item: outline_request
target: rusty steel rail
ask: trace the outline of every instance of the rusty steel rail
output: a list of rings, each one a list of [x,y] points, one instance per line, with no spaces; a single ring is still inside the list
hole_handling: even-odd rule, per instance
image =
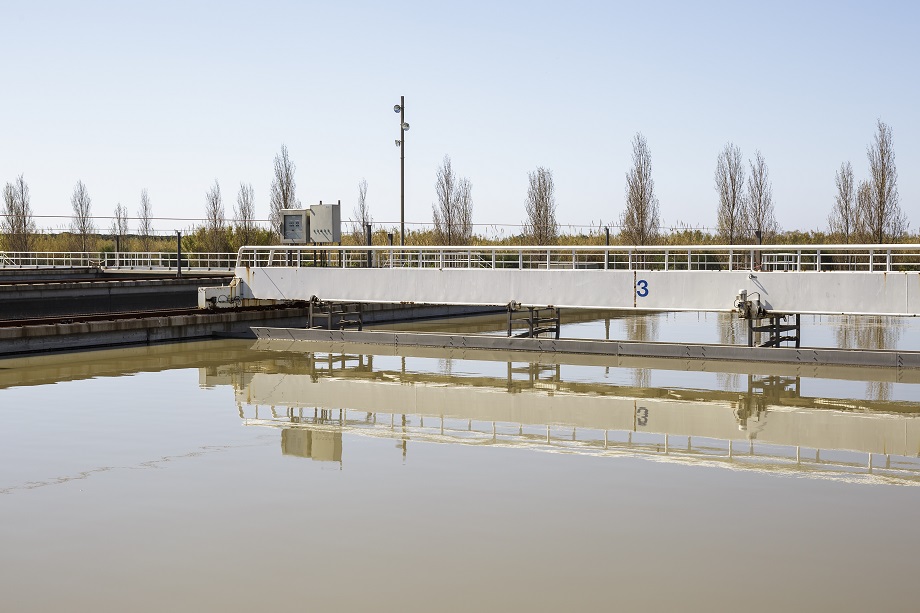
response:
[[[0,328],[12,328],[30,326],[60,325],[92,322],[155,318],[213,314],[214,311],[200,309],[196,307],[181,309],[169,309],[78,315],[56,316],[10,320],[0,320]],[[222,313],[237,312],[264,311],[276,310],[282,308],[292,308],[301,307],[305,305],[292,303],[281,306],[269,306],[243,307],[221,310]]]
[[[26,286],[80,284],[86,283],[95,284],[107,284],[125,282],[150,281],[172,281],[177,277],[165,277],[161,275],[130,276],[103,278],[72,279],[26,280],[0,280],[0,288],[10,286]],[[179,279],[183,281],[218,280],[232,277],[232,273],[225,273],[221,275],[184,275]]]

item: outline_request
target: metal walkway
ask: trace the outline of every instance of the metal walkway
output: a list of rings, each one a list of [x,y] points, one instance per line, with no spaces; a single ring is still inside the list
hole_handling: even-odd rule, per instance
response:
[[[547,306],[595,309],[728,312],[737,310],[739,300],[772,313],[920,316],[920,245],[905,245],[829,245],[620,247],[245,247],[240,250],[235,274],[240,279],[239,296],[244,299],[304,300],[315,298],[337,302]]]
[[[176,252],[0,252],[0,269],[64,269],[97,268],[104,270],[165,272],[176,271],[179,258]],[[181,257],[182,271],[211,271],[234,272],[238,253],[182,253]]]

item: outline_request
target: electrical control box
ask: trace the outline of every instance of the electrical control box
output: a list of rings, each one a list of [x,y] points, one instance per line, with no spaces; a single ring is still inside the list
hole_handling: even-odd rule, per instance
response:
[[[310,209],[282,209],[280,212],[282,221],[281,236],[283,244],[307,244],[310,230]]]
[[[281,234],[282,244],[336,243],[341,241],[341,204],[325,204],[321,203],[302,209],[284,209],[280,211],[282,222]]]
[[[341,241],[341,221],[340,204],[321,204],[310,206],[311,216],[309,228],[309,237],[311,242],[318,243],[337,243]]]

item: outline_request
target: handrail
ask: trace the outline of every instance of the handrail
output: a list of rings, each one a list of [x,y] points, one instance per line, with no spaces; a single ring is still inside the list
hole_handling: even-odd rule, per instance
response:
[[[752,250],[757,251],[799,251],[834,250],[838,251],[853,250],[897,251],[912,250],[920,251],[920,243],[874,244],[781,244],[759,245],[742,244],[734,245],[702,245],[698,244],[678,245],[660,245],[654,246],[644,245],[556,245],[550,246],[526,245],[522,246],[506,245],[439,246],[425,245],[412,246],[382,245],[365,246],[361,245],[271,245],[242,246],[237,253],[247,250],[268,251],[389,251],[446,251],[466,253],[470,251],[489,251],[493,250],[541,252],[552,251],[647,251],[655,252],[675,251],[734,251],[739,252]]]
[[[323,246],[306,245],[247,246],[239,249],[237,266],[301,267],[305,266],[350,268],[359,267],[395,268],[559,269],[696,270],[799,271],[849,271],[890,272],[920,270],[920,244],[870,244],[850,245],[835,244],[831,245],[764,245],[594,246]]]
[[[1,252],[0,257],[0,268],[88,268],[150,270],[175,270],[180,263],[175,252]],[[181,264],[183,270],[204,270],[231,271],[235,268],[238,257],[237,253],[192,253],[182,253]]]

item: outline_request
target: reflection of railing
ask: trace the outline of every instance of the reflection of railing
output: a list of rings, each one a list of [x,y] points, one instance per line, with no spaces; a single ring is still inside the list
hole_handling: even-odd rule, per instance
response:
[[[146,270],[176,270],[179,259],[177,253],[165,252],[0,252],[0,267],[9,268],[79,268],[96,267],[108,269]],[[181,257],[182,270],[207,271],[233,271],[236,265],[237,253],[183,253]]]
[[[522,448],[550,452],[597,456],[634,456],[693,465],[703,465],[798,475],[832,480],[879,484],[920,485],[920,458],[834,450],[806,449],[799,447],[760,443],[754,440],[739,441],[633,431],[581,429],[549,424],[540,426],[503,422],[484,422],[440,417],[318,409],[291,409],[286,410],[250,408],[249,416],[241,406],[240,415],[246,425],[286,428],[303,428],[320,432],[331,432],[400,440],[404,454],[408,441]]]
[[[845,397],[819,396],[801,396],[800,374],[786,376],[745,374],[747,390],[682,388],[623,385],[602,381],[567,380],[562,376],[561,363],[506,362],[504,377],[480,374],[417,371],[412,367],[392,370],[375,366],[374,354],[318,352],[290,353],[290,361],[272,362],[271,371],[290,377],[310,376],[311,380],[332,379],[373,381],[384,380],[405,385],[419,385],[467,387],[479,387],[516,393],[535,389],[557,393],[597,397],[608,396],[641,399],[666,399],[705,403],[735,403],[744,415],[763,411],[767,404],[791,409],[819,407],[832,410],[920,415],[920,405],[910,401],[860,399]],[[282,352],[269,343],[257,342],[255,347],[263,351]],[[859,368],[857,380],[864,381],[868,371]],[[823,378],[825,373],[814,369],[812,376]],[[471,358],[459,352],[455,359],[463,360]],[[433,355],[444,355],[450,361],[451,352],[445,351]],[[906,380],[901,373],[903,383],[916,383],[916,379]],[[839,375],[841,369],[832,369],[827,373]],[[497,361],[504,362],[504,356],[499,356]],[[738,418],[740,427],[745,418]],[[489,358],[488,354],[475,359]],[[701,372],[712,372],[702,367]]]
[[[698,245],[657,247],[635,246],[600,247],[588,246],[564,247],[336,247],[298,246],[244,247],[239,250],[238,265],[252,267],[295,266],[405,268],[546,269],[693,270],[833,271],[893,271],[920,270],[920,245],[867,244],[863,245],[820,245],[706,246]]]

